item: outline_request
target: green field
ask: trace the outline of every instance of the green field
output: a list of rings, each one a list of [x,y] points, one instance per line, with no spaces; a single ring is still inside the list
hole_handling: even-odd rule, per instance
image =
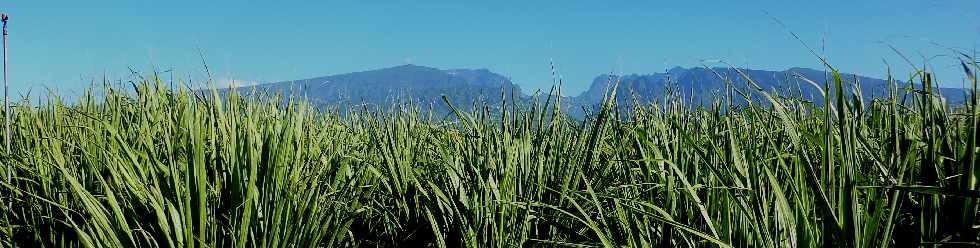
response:
[[[506,103],[500,106],[453,106],[451,117],[426,114],[425,108],[405,104],[388,111],[365,109],[342,111],[317,110],[300,99],[287,100],[263,95],[219,95],[217,91],[175,90],[151,76],[124,89],[110,87],[63,105],[55,95],[40,107],[21,100],[13,110],[13,150],[2,154],[3,165],[13,167],[12,182],[4,181],[0,243],[7,247],[363,247],[389,246],[422,247],[839,247],[978,246],[978,164],[976,99],[958,107],[945,104],[931,89],[937,85],[922,71],[893,81],[891,97],[867,102],[850,90],[850,81],[841,78],[813,85],[833,94],[820,106],[755,90],[733,92],[709,106],[690,106],[678,96],[635,108],[620,107],[612,100],[584,119],[565,118],[556,99],[540,103]],[[976,85],[976,62],[963,63],[968,87]],[[767,101],[733,107],[731,101],[752,95]]]

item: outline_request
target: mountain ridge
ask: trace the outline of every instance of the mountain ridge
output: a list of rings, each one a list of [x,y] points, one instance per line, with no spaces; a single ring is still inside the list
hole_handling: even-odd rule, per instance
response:
[[[617,80],[620,86],[616,92],[627,92],[631,94],[622,94],[617,98],[631,98],[638,95],[648,100],[665,96],[668,86],[674,87],[675,92],[697,101],[710,100],[711,96],[708,91],[724,91],[729,83],[737,89],[748,93],[751,87],[742,74],[746,75],[762,89],[792,95],[797,95],[807,100],[819,103],[823,101],[820,88],[830,77],[828,72],[822,70],[799,67],[794,67],[781,71],[762,70],[738,68],[714,67],[713,68],[697,67],[687,68],[675,67],[666,72],[647,74],[631,74],[616,76],[611,79],[607,73],[595,77],[589,88],[577,97],[579,101],[590,102],[597,102],[603,97],[611,80]],[[886,96],[889,86],[889,80],[847,73],[840,73],[840,77],[846,88],[844,92],[849,92],[856,81],[862,94],[867,100]],[[960,88],[936,87],[950,103],[960,103],[965,99]],[[900,86],[908,86],[907,82],[895,81]],[[697,91],[701,92],[692,96],[687,93]],[[622,102],[627,99],[617,99]],[[801,77],[813,82],[808,82]]]
[[[441,100],[441,95],[459,95],[466,99],[475,99],[481,96],[498,96],[505,92],[509,95],[512,90],[522,95],[520,87],[505,77],[485,69],[440,69],[410,64],[391,67],[303,79],[269,83],[233,88],[238,90],[255,88],[259,90],[303,95],[312,102],[320,105],[335,104],[345,102],[360,102],[380,105],[393,101],[412,101],[425,104]],[[452,99],[456,102],[463,103],[461,99]]]
[[[533,96],[527,95],[507,77],[484,68],[476,69],[443,69],[411,64],[303,79],[232,88],[238,90],[255,88],[259,90],[303,95],[313,103],[319,105],[326,105],[348,103],[386,105],[396,101],[408,101],[424,105],[431,104],[441,111],[449,110],[446,106],[441,106],[442,96],[447,96],[452,104],[464,105],[480,101],[490,104],[497,104],[515,97],[519,100],[530,100]],[[585,91],[575,96],[565,96],[563,101],[570,104],[569,109],[594,109],[605,95],[611,82],[619,82],[617,101],[621,103],[629,103],[635,100],[645,103],[661,99],[669,94],[680,94],[697,104],[708,104],[726,89],[729,82],[737,89],[750,93],[748,83],[740,73],[745,74],[764,90],[799,96],[816,103],[823,102],[820,89],[800,78],[806,78],[821,85],[826,79],[826,73],[821,70],[799,67],[792,67],[782,71],[739,69],[720,67],[698,67],[686,68],[677,66],[663,72],[646,74],[630,74],[615,76],[604,74],[597,76]],[[886,95],[889,84],[887,80],[846,73],[841,73],[841,79],[850,86],[854,81],[859,82],[859,89],[866,98],[880,97]],[[965,99],[960,88],[936,88],[952,103],[959,103]]]

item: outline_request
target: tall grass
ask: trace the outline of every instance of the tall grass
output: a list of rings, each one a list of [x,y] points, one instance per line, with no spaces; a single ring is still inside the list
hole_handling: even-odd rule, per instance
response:
[[[3,228],[2,245],[26,247],[314,247],[350,246],[511,247],[517,246],[742,247],[860,247],[978,245],[977,212],[977,149],[976,62],[964,59],[963,67],[973,85],[968,103],[952,110],[931,90],[935,85],[929,73],[919,72],[902,82],[893,81],[889,98],[866,102],[835,70],[829,82],[815,82],[827,98],[821,106],[755,89],[738,95],[754,94],[768,101],[735,107],[730,97],[701,108],[692,108],[678,96],[628,109],[619,108],[615,100],[606,100],[595,114],[581,121],[565,117],[551,99],[545,102],[452,106],[453,118],[443,119],[410,104],[390,110],[320,111],[295,98],[284,101],[268,95],[172,90],[155,77],[134,82],[131,91],[111,87],[66,106],[56,96],[40,107],[23,100],[14,110],[13,150],[2,154],[0,161],[14,167],[13,184],[4,183]],[[616,99],[614,89],[606,99]]]

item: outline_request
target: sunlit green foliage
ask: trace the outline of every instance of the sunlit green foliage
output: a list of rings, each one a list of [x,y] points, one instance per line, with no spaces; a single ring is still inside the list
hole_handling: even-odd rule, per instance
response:
[[[819,106],[757,90],[728,94],[710,106],[694,108],[678,97],[626,110],[607,100],[598,112],[583,120],[568,119],[558,111],[555,98],[541,103],[505,103],[501,106],[453,106],[450,118],[431,115],[410,104],[392,110],[356,109],[342,113],[314,109],[299,99],[282,100],[269,96],[174,90],[153,78],[135,82],[127,94],[111,88],[97,94],[88,94],[69,106],[53,99],[40,107],[23,100],[14,110],[13,151],[2,153],[2,165],[14,167],[13,183],[3,183],[2,245],[28,247],[309,247],[362,246],[505,247],[528,246],[729,247],[860,247],[977,245],[977,110],[971,90],[969,103],[952,109],[930,90],[935,85],[928,73],[919,72],[906,81],[894,81],[891,97],[866,103],[834,70],[831,82],[813,82],[831,95]],[[739,106],[730,105],[732,98],[751,93],[767,101]],[[963,66],[974,86],[977,64],[966,59]]]

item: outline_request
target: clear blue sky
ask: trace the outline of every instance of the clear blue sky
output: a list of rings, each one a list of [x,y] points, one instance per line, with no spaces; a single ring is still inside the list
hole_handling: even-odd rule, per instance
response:
[[[112,80],[126,79],[130,67],[143,72],[174,69],[179,77],[200,80],[206,76],[197,50],[202,50],[216,78],[263,82],[306,78],[410,63],[441,68],[486,68],[511,77],[525,89],[548,88],[551,84],[548,60],[554,58],[566,80],[566,92],[574,95],[584,90],[596,75],[614,70],[629,73],[657,73],[673,66],[699,66],[704,59],[720,59],[751,68],[780,70],[795,66],[819,68],[819,62],[764,12],[781,20],[817,50],[825,39],[825,53],[831,63],[844,71],[876,76],[885,75],[885,59],[896,71],[907,73],[910,67],[881,42],[894,45],[921,65],[923,56],[943,55],[930,61],[946,86],[960,86],[962,78],[946,50],[931,43],[974,50],[980,40],[980,0],[828,1],[536,1],[372,1],[327,1],[314,2],[266,1],[252,4],[241,1],[67,1],[3,0],[0,10],[10,14],[10,81],[15,93],[31,88],[35,97],[47,87],[69,95],[106,76]]]

